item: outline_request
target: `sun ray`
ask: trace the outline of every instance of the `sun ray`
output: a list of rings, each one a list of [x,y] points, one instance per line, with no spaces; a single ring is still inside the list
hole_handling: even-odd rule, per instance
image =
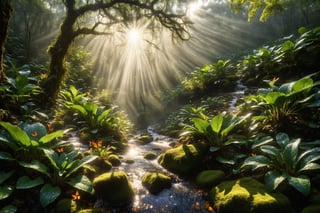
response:
[[[176,83],[181,80],[184,75],[191,72],[196,67],[202,66],[208,63],[212,63],[214,59],[222,55],[234,52],[235,48],[240,49],[250,46],[250,39],[242,39],[248,36],[259,38],[263,35],[250,35],[249,25],[246,21],[246,18],[240,20],[232,16],[220,15],[213,12],[214,7],[226,4],[223,0],[196,0],[195,3],[190,5],[189,12],[192,11],[192,17],[193,25],[190,30],[192,36],[190,40],[186,42],[176,42],[172,41],[170,32],[166,29],[155,33],[150,29],[151,21],[140,19],[129,25],[118,26],[113,29],[114,33],[110,36],[106,37],[94,37],[88,40],[87,47],[93,54],[95,65],[95,80],[94,84],[101,90],[105,89],[115,91],[117,95],[116,99],[121,108],[125,110],[134,117],[139,114],[146,113],[148,107],[161,109],[162,105],[159,96],[160,91],[171,88]]]

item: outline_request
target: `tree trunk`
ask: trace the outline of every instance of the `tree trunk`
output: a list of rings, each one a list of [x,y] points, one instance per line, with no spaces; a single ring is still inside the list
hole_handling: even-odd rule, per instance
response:
[[[12,9],[11,4],[11,0],[1,0],[0,5],[0,83],[3,82],[4,78],[4,71],[3,67],[4,59],[5,47],[6,39],[8,35],[8,30],[9,20],[11,16]]]
[[[74,15],[68,14],[65,20],[61,26],[60,33],[52,46],[50,46],[48,51],[51,59],[50,58],[49,72],[48,79],[44,83],[42,87],[45,93],[44,98],[46,102],[50,104],[54,102],[57,97],[66,72],[66,69],[64,65],[64,60],[69,48],[76,36],[73,30],[73,25],[76,19]]]

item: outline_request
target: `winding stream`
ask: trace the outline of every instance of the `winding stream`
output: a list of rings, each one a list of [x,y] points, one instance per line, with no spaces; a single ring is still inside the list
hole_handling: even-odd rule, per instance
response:
[[[122,158],[122,163],[117,170],[125,171],[128,175],[129,179],[133,186],[135,191],[135,197],[132,206],[128,211],[130,212],[149,213],[178,213],[201,212],[207,212],[204,210],[202,211],[201,208],[205,202],[202,198],[202,193],[199,192],[188,182],[167,171],[158,164],[157,159],[153,160],[148,160],[144,159],[144,154],[150,152],[155,153],[157,156],[164,151],[170,148],[169,144],[174,141],[174,139],[155,133],[153,129],[149,126],[148,133],[152,135],[153,141],[144,145],[137,144],[137,139],[134,138],[129,141],[129,148],[127,152],[121,156]],[[143,175],[148,172],[159,172],[167,175],[171,177],[173,181],[170,189],[165,189],[156,195],[151,194],[142,186],[141,182]],[[195,205],[199,206],[200,210],[195,208]]]

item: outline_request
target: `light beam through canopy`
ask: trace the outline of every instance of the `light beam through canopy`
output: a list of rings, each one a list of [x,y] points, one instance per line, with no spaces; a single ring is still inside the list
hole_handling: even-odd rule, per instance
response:
[[[223,6],[224,1],[206,1],[197,1],[189,7],[189,12],[194,24],[190,30],[192,36],[190,40],[185,42],[173,42],[170,31],[164,30],[155,32],[151,30],[154,23],[149,20],[141,19],[134,21],[130,24],[124,24],[115,28],[113,33],[109,36],[102,36],[94,37],[88,42],[86,46],[92,53],[93,59],[96,63],[96,81],[93,83],[101,90],[105,89],[108,90],[116,91],[117,104],[124,110],[134,119],[140,115],[147,113],[148,108],[157,109],[161,109],[162,105],[160,99],[159,94],[166,89],[170,89],[175,84],[187,73],[189,73],[197,67],[209,63],[213,63],[214,57],[235,51],[234,47],[239,49],[250,46],[250,39],[243,39],[249,36],[259,38],[262,36],[257,33],[255,36],[250,33],[249,26],[245,18],[240,20],[227,15],[217,14],[214,8]],[[229,7],[224,4],[224,8],[231,13]]]

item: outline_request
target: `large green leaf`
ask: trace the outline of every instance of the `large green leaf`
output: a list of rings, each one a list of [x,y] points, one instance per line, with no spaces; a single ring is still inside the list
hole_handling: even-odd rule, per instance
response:
[[[283,149],[283,154],[284,160],[286,163],[286,164],[292,168],[297,164],[298,157],[299,151],[299,146],[301,139],[295,139],[285,146],[284,151]]]
[[[280,173],[281,172],[275,171],[270,171],[266,173],[265,177],[265,181],[266,187],[272,190],[276,190],[281,183],[287,178]]]
[[[313,87],[313,82],[312,78],[303,78],[301,79],[300,79],[294,83],[292,87],[292,91],[295,92],[301,91],[306,89],[311,90],[312,85]]]
[[[308,171],[313,170],[320,170],[320,165],[316,163],[309,163],[303,166],[303,167],[298,170],[298,172]]]
[[[40,138],[39,142],[45,144],[52,141],[53,140],[59,137],[62,137],[63,136],[65,132],[61,130],[57,131],[56,131],[46,135]]]
[[[12,205],[8,205],[6,206],[5,206],[1,209],[0,210],[1,213],[13,213],[17,212],[17,207]]]
[[[93,155],[90,155],[86,156],[80,160],[77,161],[73,163],[71,168],[69,169],[67,175],[66,173],[66,178],[68,177],[75,172],[80,168],[86,164],[91,162],[95,160],[98,156]]]
[[[35,187],[40,185],[44,183],[44,180],[40,177],[34,178],[36,179],[31,179],[27,176],[23,176],[21,177],[17,180],[16,187],[18,189],[27,189]]]
[[[0,120],[0,125],[9,132],[10,135],[15,142],[17,142],[22,145],[27,147],[30,146],[31,146],[31,141],[28,135],[21,129],[17,126],[11,124],[7,122],[1,122]]]
[[[99,123],[100,123],[107,117],[110,112],[112,108],[105,110],[98,116],[97,121]]]
[[[41,123],[39,122],[35,122],[37,123],[28,124],[28,123],[23,125],[23,130],[27,133],[31,140],[33,140],[37,141],[42,137],[46,135],[47,133],[46,127]]]
[[[13,157],[10,153],[6,152],[4,152],[0,151],[0,159],[3,160],[9,161],[13,161],[16,159],[14,158]]]
[[[306,196],[309,195],[310,191],[311,184],[309,178],[307,176],[303,175],[296,177],[288,176],[287,178],[290,185],[294,187],[297,190]]]
[[[2,200],[10,196],[14,190],[13,187],[8,185],[3,185],[5,186],[0,186],[0,200]]]
[[[84,175],[78,175],[78,176],[71,178],[70,179],[67,183],[73,187],[78,189],[92,194],[93,192],[93,188],[92,183],[89,178]]]
[[[211,128],[213,131],[214,132],[218,134],[220,132],[223,122],[223,115],[221,114],[217,114],[219,115],[214,116],[211,121]]]
[[[266,157],[262,155],[256,155],[258,156],[249,157],[246,159],[241,167],[241,168],[248,167],[246,166],[250,167],[254,170],[262,167],[266,167],[271,166],[271,164],[272,162]]]
[[[30,163],[22,161],[17,162],[20,163],[18,164],[26,168],[29,168],[37,171],[48,176],[49,178],[50,176],[50,174],[46,165],[37,160],[32,160]]]
[[[88,114],[87,110],[82,106],[80,105],[72,105],[70,108],[81,113],[81,116],[86,117]]]
[[[52,184],[45,184],[40,190],[40,202],[43,207],[45,207],[56,200],[60,195],[61,193],[61,189],[59,187],[51,185]]]
[[[280,155],[280,150],[277,148],[273,146],[269,145],[263,145],[265,146],[261,146],[261,148],[260,148],[262,152],[263,152],[273,159],[278,159],[278,158]]]
[[[54,150],[50,149],[43,149],[45,155],[49,160],[52,166],[59,171],[60,169],[60,160],[59,156]]]
[[[270,92],[264,97],[266,98],[264,98],[267,104],[275,104],[277,100],[281,97],[282,97],[286,96],[282,93],[278,92]]]
[[[205,134],[207,131],[207,129],[209,125],[209,123],[205,120],[198,118],[193,118],[192,120],[194,124],[194,125],[199,132]]]
[[[5,171],[0,171],[0,184],[1,184],[13,175],[14,171],[15,170],[12,170],[7,172]]]
[[[289,136],[285,133],[278,133],[276,136],[276,141],[278,145],[282,148],[285,148],[286,145],[290,143],[290,141]]]

